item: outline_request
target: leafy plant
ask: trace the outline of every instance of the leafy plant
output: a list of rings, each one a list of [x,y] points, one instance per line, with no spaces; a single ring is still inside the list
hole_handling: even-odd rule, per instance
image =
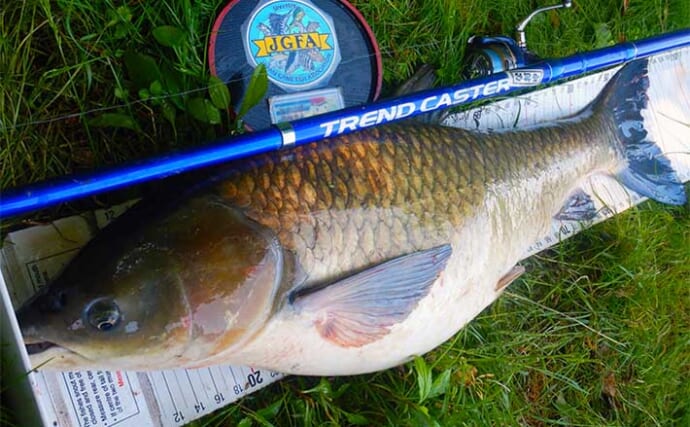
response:
[[[89,120],[90,126],[122,128],[134,131],[142,131],[132,107],[142,103],[152,109],[154,114],[162,116],[176,133],[180,123],[190,117],[201,124],[210,125],[218,125],[236,131],[242,131],[242,117],[263,99],[268,87],[267,73],[263,65],[258,66],[253,73],[245,95],[235,117],[231,113],[231,97],[227,84],[215,76],[210,76],[199,68],[182,65],[193,49],[185,30],[174,25],[163,25],[153,28],[151,35],[162,48],[171,49],[177,59],[173,63],[165,57],[157,57],[134,50],[127,50],[122,53],[122,60],[127,78],[127,84],[115,88],[115,97],[129,103],[129,112],[121,111],[103,113]],[[116,31],[119,35],[126,29],[126,25],[133,15],[126,6],[120,6],[110,21],[111,25],[119,27]]]

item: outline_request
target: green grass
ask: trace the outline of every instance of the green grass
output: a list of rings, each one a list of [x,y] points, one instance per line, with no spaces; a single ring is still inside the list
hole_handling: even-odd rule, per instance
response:
[[[527,262],[528,272],[485,312],[451,340],[413,363],[376,374],[343,378],[289,377],[201,420],[195,425],[532,425],[690,425],[690,207],[671,208],[649,203],[597,226]],[[226,114],[213,121],[190,113],[189,104],[210,97],[206,52],[208,33],[222,2],[208,1],[104,2],[31,0],[24,2],[2,2],[0,14],[0,190],[195,144],[232,132],[235,127]],[[385,89],[390,92],[422,63],[435,64],[444,83],[458,82],[467,38],[473,34],[512,34],[512,27],[534,7],[551,1],[445,0],[424,1],[378,0],[354,2],[372,26],[383,52]],[[690,3],[685,0],[579,0],[572,9],[540,16],[528,27],[529,48],[544,57],[557,56],[690,27]],[[160,73],[144,79],[126,59],[133,52],[150,56]],[[182,37],[172,45],[158,42],[153,31],[165,25],[177,27]],[[70,211],[63,209],[42,214],[41,218]]]

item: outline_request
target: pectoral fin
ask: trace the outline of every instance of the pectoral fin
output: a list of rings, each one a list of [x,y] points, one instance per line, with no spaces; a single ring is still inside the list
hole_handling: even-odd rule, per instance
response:
[[[518,278],[525,272],[525,267],[518,265],[516,265],[498,281],[495,287],[495,291],[500,291],[505,288]]]
[[[594,219],[597,213],[595,204],[591,197],[581,189],[577,189],[570,197],[563,207],[554,217],[559,220],[582,221],[586,221]]]
[[[316,290],[298,291],[292,298],[292,304],[298,311],[314,314],[314,325],[323,338],[342,347],[359,347],[379,339],[388,333],[391,326],[404,320],[413,310],[419,301],[427,295],[432,285],[444,269],[452,251],[450,244],[402,256],[388,261]]]

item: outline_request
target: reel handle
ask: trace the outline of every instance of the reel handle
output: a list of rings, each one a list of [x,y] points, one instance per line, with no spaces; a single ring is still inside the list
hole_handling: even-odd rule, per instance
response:
[[[529,22],[538,14],[546,11],[563,8],[568,8],[572,7],[572,0],[563,0],[560,4],[549,6],[543,7],[535,10],[522,21],[518,25],[516,28],[517,38],[517,43],[519,48],[526,50],[527,46],[525,33],[525,29]]]

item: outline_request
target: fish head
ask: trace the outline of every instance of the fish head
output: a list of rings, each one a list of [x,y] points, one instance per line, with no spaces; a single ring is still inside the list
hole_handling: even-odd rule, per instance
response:
[[[94,256],[83,257],[28,306],[19,311],[18,316],[25,342],[34,350],[45,349],[32,356],[34,367],[53,359],[57,364],[79,368],[111,363],[115,365],[129,364],[127,358],[135,358],[145,353],[146,357],[160,359],[161,355],[179,352],[187,345],[189,329],[184,320],[189,315],[178,267],[159,250],[138,247],[104,262],[98,262]]]
[[[119,224],[86,246],[60,277],[32,302],[17,313],[22,332],[34,367],[41,365],[54,369],[122,369],[147,370],[197,365],[246,340],[262,327],[272,311],[277,290],[282,279],[282,250],[276,238],[268,230],[249,220],[237,210],[208,197],[201,197],[187,202],[173,212],[136,227],[134,232],[126,232],[126,228]]]

